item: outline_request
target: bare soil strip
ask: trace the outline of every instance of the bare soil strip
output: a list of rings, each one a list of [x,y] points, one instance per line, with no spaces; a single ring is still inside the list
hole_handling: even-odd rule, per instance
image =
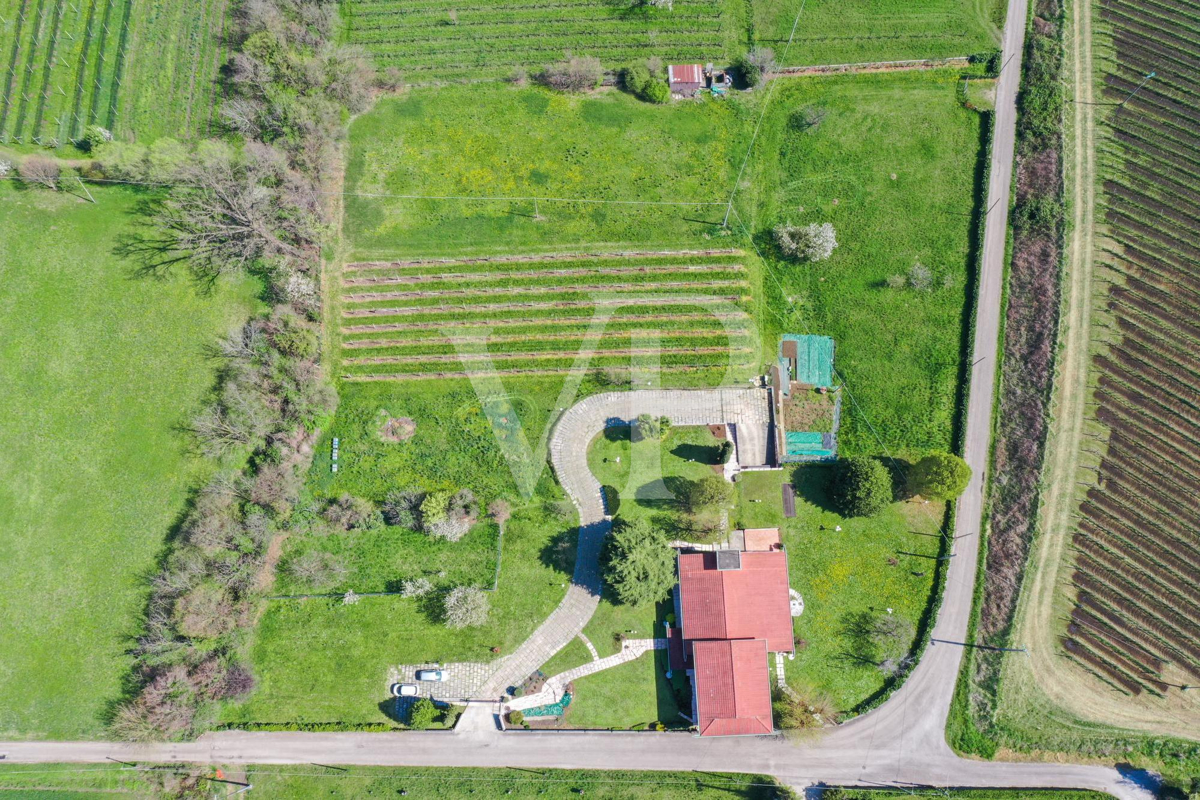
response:
[[[394,332],[447,328],[476,327],[511,327],[535,324],[526,319],[513,319],[493,320],[476,318],[448,321],[394,323],[356,325],[342,327],[343,333]],[[714,310],[710,312],[689,314],[614,314],[606,320],[610,323],[626,322],[633,320],[670,322],[674,321],[719,320],[734,323],[739,330],[745,321],[739,316]],[[561,325],[587,325],[593,317],[580,315],[553,319],[537,320],[536,324],[543,327]]]
[[[676,281],[600,284],[589,284],[566,286],[481,287],[466,289],[381,292],[371,292],[342,295],[345,303],[356,303],[387,300],[409,300],[430,297],[469,297],[473,296],[559,294],[569,292],[590,292],[594,293],[651,291],[662,289],[729,287],[734,288],[746,286],[745,282],[733,280],[718,280],[714,281]]]
[[[426,306],[395,308],[349,309],[343,310],[343,318],[357,318],[379,316],[400,316],[427,313],[463,312],[470,313],[559,308],[557,309],[624,306],[660,306],[666,303],[701,306],[718,302],[735,303],[738,299],[738,295],[707,295],[702,297],[694,296],[636,298],[608,298],[593,300],[573,301],[456,305]],[[456,320],[440,323],[457,325],[462,323]]]
[[[590,252],[500,256],[459,259],[435,259],[384,261],[369,261],[347,264],[343,270],[347,272],[387,268],[423,267],[428,266],[461,264],[522,263],[617,258],[676,257],[695,257],[725,255],[742,255],[743,251],[733,248],[721,249],[644,251]]]
[[[513,336],[495,336],[473,335],[426,337],[414,340],[390,339],[351,340],[343,343],[344,349],[352,349],[439,344],[472,343],[502,344],[527,341],[532,338],[542,341],[585,340],[592,338],[585,329],[577,332],[548,334],[542,333]],[[646,330],[604,331],[601,335],[608,338],[615,337],[637,339],[671,337],[708,338],[723,337],[728,335],[741,336],[749,335],[747,329],[728,331],[720,327],[706,329],[668,330],[650,329]]]
[[[530,360],[542,358],[572,358],[579,355],[579,350],[560,350],[556,351],[536,351],[513,353],[483,353],[443,354],[431,355],[421,354],[348,358],[343,360],[343,365],[390,364],[468,362],[487,360]],[[612,355],[699,354],[750,352],[749,348],[714,346],[713,347],[617,348],[609,350],[596,350],[598,354]]]
[[[739,272],[744,270],[743,264],[733,263],[666,266],[651,266],[635,263],[628,265],[578,269],[552,269],[517,271],[491,271],[464,273],[446,273],[350,278],[343,279],[343,286],[351,287],[355,286],[415,284],[454,281],[485,281],[507,279],[536,279],[548,276],[561,277],[584,277],[594,275],[661,274],[722,272]]]

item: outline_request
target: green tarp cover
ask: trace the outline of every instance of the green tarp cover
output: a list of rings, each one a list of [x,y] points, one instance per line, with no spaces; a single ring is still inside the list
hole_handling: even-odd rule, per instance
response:
[[[792,376],[793,380],[819,387],[833,387],[833,367],[834,341],[831,337],[812,335],[784,334],[783,340],[795,341],[797,346],[796,373]]]

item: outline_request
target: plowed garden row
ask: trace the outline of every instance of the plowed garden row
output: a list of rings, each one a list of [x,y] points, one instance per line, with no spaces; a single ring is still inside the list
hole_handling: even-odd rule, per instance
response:
[[[671,10],[587,0],[505,3],[494,0],[474,0],[461,4],[432,3],[427,0],[354,0],[343,5],[348,41],[366,48],[380,68],[397,67],[410,82],[506,77],[517,67],[533,71],[550,62],[562,59],[567,52],[600,57],[609,67],[654,55],[670,61],[720,60],[725,57],[728,38],[736,36],[741,23],[722,0],[675,0]]]
[[[754,336],[741,306],[752,293],[740,250],[697,252],[648,252],[618,255],[519,257],[490,259],[354,263],[346,267],[341,285],[342,371],[348,380],[406,380],[463,376],[467,374],[552,375],[570,371],[582,351],[594,350],[586,366],[624,376],[630,367],[652,367],[671,372],[710,372],[719,377],[731,363],[743,365],[754,359]]]
[[[219,41],[227,10],[226,0],[202,0],[194,5],[174,0],[159,0],[135,9],[132,0],[0,0],[0,121],[0,142],[33,143],[54,146],[80,137],[88,125],[101,125],[126,138],[149,139],[163,134],[183,138],[193,132],[206,133],[211,120],[217,73],[224,52]]]
[[[1200,229],[1200,133],[1200,7],[1181,0],[1102,1],[1098,8],[1115,44],[1115,59],[1103,81],[1108,101],[1120,104],[1109,118],[1111,142],[1106,151],[1105,218],[1114,242],[1105,259],[1118,276],[1108,302],[1117,342],[1096,358],[1096,418],[1111,431],[1096,485],[1086,493],[1074,538],[1077,599],[1063,643],[1067,652],[1119,690],[1132,694],[1172,690],[1162,674],[1169,664],[1193,680],[1200,677],[1200,429]],[[1157,75],[1131,96],[1150,71]]]

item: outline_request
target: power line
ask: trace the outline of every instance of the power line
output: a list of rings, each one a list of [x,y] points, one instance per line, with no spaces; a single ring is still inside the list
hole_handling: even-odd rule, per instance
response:
[[[723,227],[727,227],[729,216],[736,193],[741,181],[742,176],[754,147],[760,128],[771,101],[777,81],[771,81],[764,104],[748,147],[734,182],[727,204]],[[784,61],[792,43],[796,29],[805,6],[807,0],[802,0],[801,4],[793,24],[788,41],[779,60]]]

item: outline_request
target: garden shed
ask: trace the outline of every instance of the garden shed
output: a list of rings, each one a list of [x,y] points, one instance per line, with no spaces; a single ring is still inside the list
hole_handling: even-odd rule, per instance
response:
[[[690,64],[688,65],[671,65],[667,67],[669,88],[672,93],[690,97],[705,87],[705,79],[702,66],[698,64]]]

